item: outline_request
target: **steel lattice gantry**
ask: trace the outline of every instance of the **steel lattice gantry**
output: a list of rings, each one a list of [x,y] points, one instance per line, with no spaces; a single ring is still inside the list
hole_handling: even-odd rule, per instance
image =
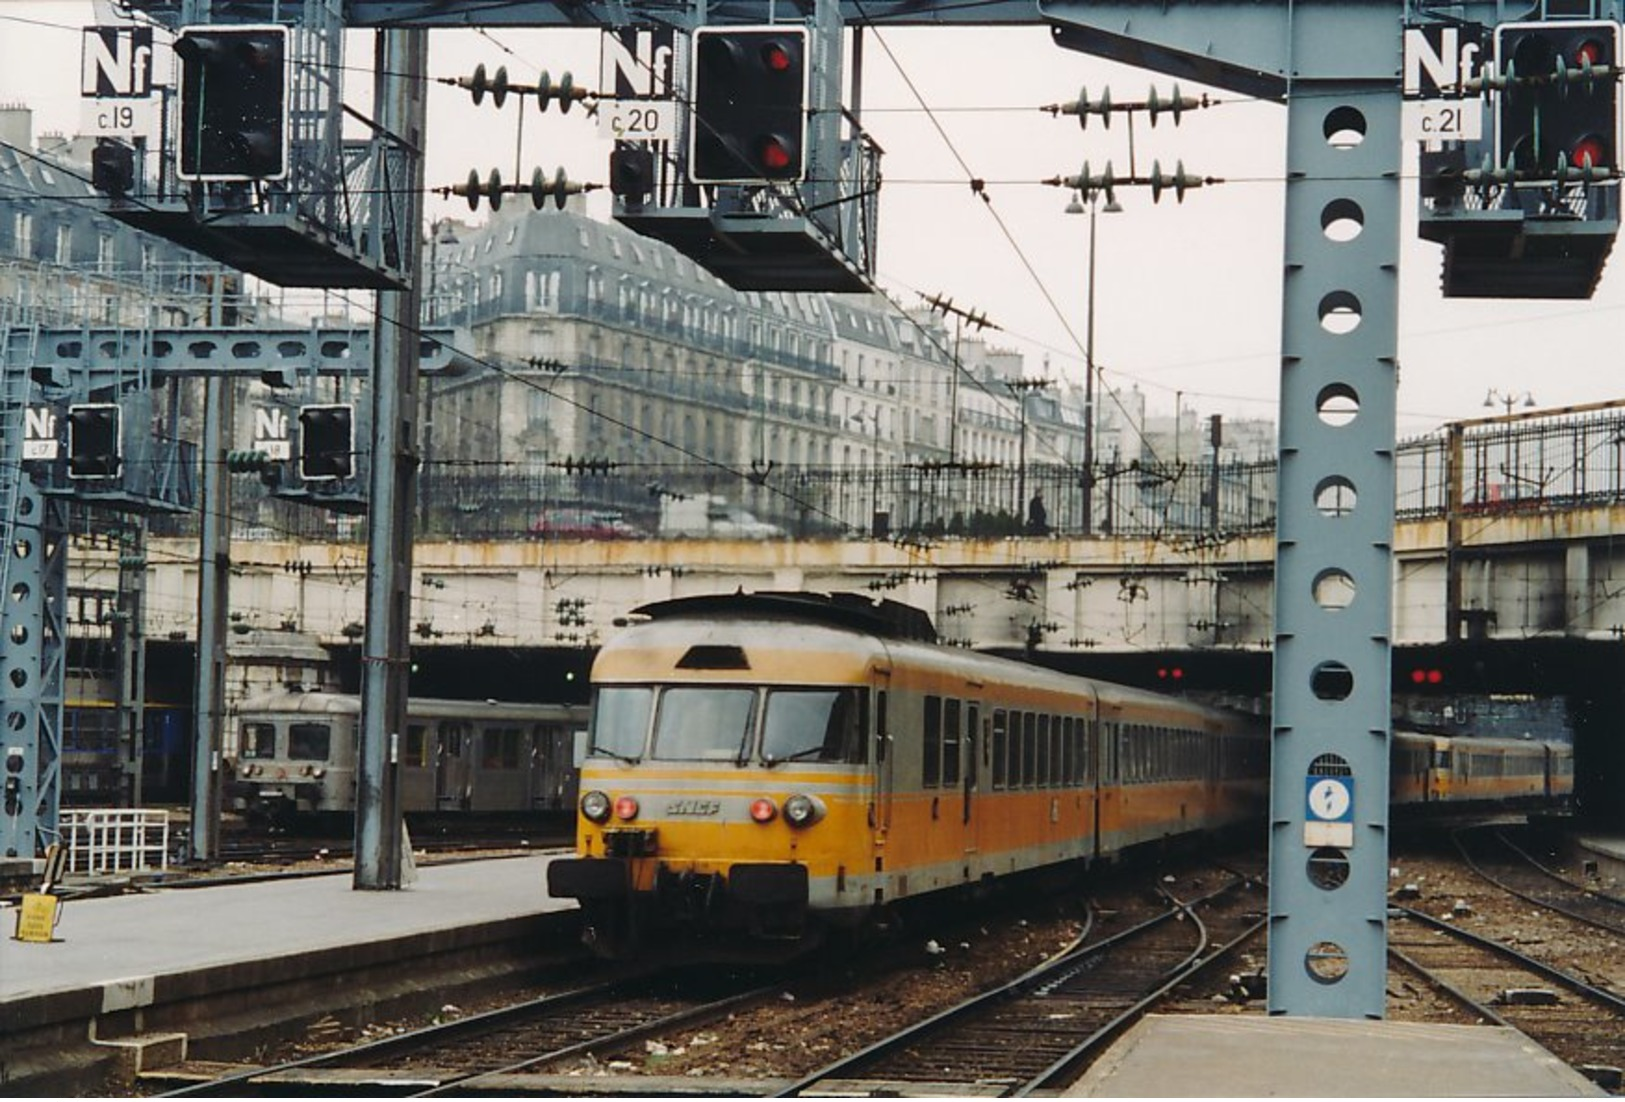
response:
[[[1272,771],[1269,996],[1271,1013],[1380,1018],[1384,1009],[1389,699],[1401,133],[1402,30],[1407,22],[1476,21],[1485,25],[1544,16],[1541,5],[1455,4],[1444,16],[1403,3],[1330,0],[1269,4],[1224,0],[1181,4],[1047,0],[969,5],[903,0],[841,5],[843,22],[874,26],[1048,23],[1057,45],[1286,104],[1288,115],[1285,192],[1278,547]],[[351,0],[343,6],[347,26],[415,27],[628,25],[646,23],[763,22],[776,14],[771,4],[725,0],[683,14],[637,2],[598,6],[528,0],[469,7],[436,0]],[[268,16],[269,3],[234,3],[234,20]],[[177,10],[175,0],[134,0],[161,19]],[[1618,4],[1586,4],[1592,18],[1618,18]],[[1358,227],[1353,236],[1327,233],[1333,224]]]
[[[13,782],[11,797],[0,808],[0,857],[31,858],[57,838],[66,582],[66,513],[70,496],[113,507],[141,509],[140,496],[117,492],[64,492],[60,483],[53,486],[49,470],[23,458],[29,410],[62,405],[92,393],[121,394],[136,384],[192,377],[251,378],[286,387],[314,377],[359,376],[371,369],[375,336],[370,330],[307,328],[93,328],[50,330],[32,327],[0,327],[0,544],[7,552],[0,560],[0,628],[5,642],[0,659],[0,780]],[[419,372],[455,375],[473,366],[458,350],[473,347],[467,332],[441,328],[419,332],[409,352]]]

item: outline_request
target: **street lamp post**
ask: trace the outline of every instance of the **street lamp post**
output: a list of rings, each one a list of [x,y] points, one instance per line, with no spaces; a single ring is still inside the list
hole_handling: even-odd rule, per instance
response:
[[[1085,345],[1086,370],[1084,400],[1084,432],[1082,490],[1082,534],[1089,537],[1094,533],[1093,505],[1095,478],[1095,386],[1096,380],[1095,333],[1096,252],[1098,203],[1092,194],[1086,207],[1089,218],[1088,281]],[[1086,209],[1076,194],[1066,209],[1068,213],[1081,213]],[[1119,213],[1123,208],[1114,198],[1108,198],[1105,208],[1106,213]]]
[[[1509,391],[1503,391],[1497,388],[1490,388],[1483,403],[1484,407],[1491,408],[1499,404],[1504,408],[1503,416],[1510,416],[1514,405],[1520,404],[1526,408],[1533,408],[1537,405],[1531,391],[1525,390],[1520,393],[1515,390]]]

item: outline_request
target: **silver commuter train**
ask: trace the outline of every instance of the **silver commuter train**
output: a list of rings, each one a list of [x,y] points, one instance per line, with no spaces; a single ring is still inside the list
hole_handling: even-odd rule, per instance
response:
[[[401,746],[400,805],[407,813],[569,811],[575,806],[579,775],[576,748],[587,728],[588,706],[570,704],[534,704],[414,698],[409,701],[407,730]],[[352,694],[283,689],[248,697],[233,710],[238,738],[236,753],[227,757],[226,806],[269,820],[354,811],[360,698]]]

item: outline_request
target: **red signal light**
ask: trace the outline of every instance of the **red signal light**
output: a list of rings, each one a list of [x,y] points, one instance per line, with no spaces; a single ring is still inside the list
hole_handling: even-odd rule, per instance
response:
[[[1601,139],[1595,135],[1587,135],[1575,144],[1570,153],[1571,163],[1576,167],[1604,167],[1605,148]]]
[[[758,798],[752,802],[749,809],[751,818],[756,822],[765,824],[772,821],[777,816],[777,808],[772,800],[765,798]]]
[[[1427,680],[1429,684],[1436,685],[1442,683],[1443,679],[1442,671],[1438,669],[1429,669],[1427,672]]]
[[[761,140],[759,157],[762,167],[772,173],[782,172],[792,164],[791,153],[782,141],[774,137],[768,137]]]
[[[1587,65],[1596,66],[1602,64],[1605,55],[1604,44],[1595,39],[1586,39],[1575,48],[1572,63],[1576,68],[1583,68]]]
[[[762,47],[761,56],[764,67],[772,72],[781,73],[789,71],[794,63],[790,53],[780,42],[769,42]]]
[[[629,821],[637,817],[640,809],[638,802],[634,797],[623,795],[614,801],[614,812],[616,817],[624,821]]]
[[[1174,667],[1171,671],[1171,677],[1175,680],[1179,680],[1183,678],[1183,669],[1180,667]]]
[[[1419,668],[1413,668],[1410,673],[1410,678],[1413,683],[1419,685],[1425,683],[1427,675],[1426,670]]]

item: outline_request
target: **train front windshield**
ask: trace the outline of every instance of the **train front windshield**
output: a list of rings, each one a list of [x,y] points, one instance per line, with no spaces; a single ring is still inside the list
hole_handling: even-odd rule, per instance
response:
[[[762,736],[762,757],[768,763],[796,760],[851,762],[862,761],[862,697],[853,689],[810,689],[769,691]]]
[[[673,686],[660,689],[619,687],[600,689],[593,712],[590,754],[635,762],[644,756],[652,719],[653,738],[647,749],[651,759],[663,761],[749,761],[758,756],[766,764],[802,760],[832,762],[862,762],[864,753],[865,698],[857,689],[804,688],[763,690],[729,686]]]
[[[749,738],[754,712],[756,692],[749,689],[675,687],[664,689],[658,709],[652,756],[656,759],[673,761],[745,759],[749,751]]]
[[[331,737],[331,728],[325,724],[296,723],[290,725],[288,756],[291,760],[327,761],[330,753]]]

